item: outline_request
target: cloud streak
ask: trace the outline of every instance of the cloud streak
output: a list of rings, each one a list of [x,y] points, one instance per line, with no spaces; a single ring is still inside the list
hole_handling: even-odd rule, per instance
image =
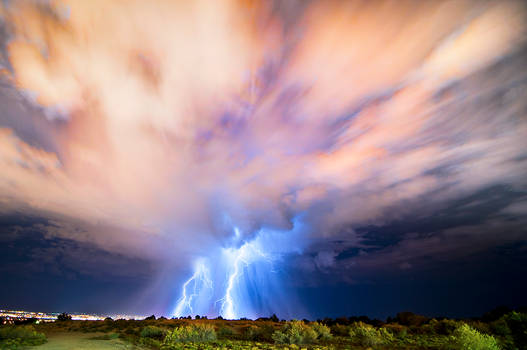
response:
[[[409,215],[416,207],[434,210],[449,201],[498,184],[525,190],[527,132],[525,74],[526,9],[520,1],[468,2],[318,2],[285,4],[264,2],[146,1],[74,1],[15,1],[4,4],[0,13],[7,35],[1,79],[10,113],[3,113],[0,126],[0,211],[32,210],[83,229],[47,230],[51,236],[93,242],[104,249],[165,261],[184,269],[192,265],[187,260],[232,243],[233,226],[239,227],[244,239],[253,240],[262,228],[290,232],[294,218],[303,215],[306,229],[303,238],[281,253],[312,252],[308,265],[325,271],[338,263],[337,252],[327,247],[337,239],[347,240],[346,246],[361,246],[361,236],[348,228],[386,222]]]

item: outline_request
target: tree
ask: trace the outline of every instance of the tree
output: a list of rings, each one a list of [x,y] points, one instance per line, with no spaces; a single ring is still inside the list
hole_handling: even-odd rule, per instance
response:
[[[64,312],[57,316],[57,321],[61,322],[65,321],[69,321],[72,320],[72,316]]]

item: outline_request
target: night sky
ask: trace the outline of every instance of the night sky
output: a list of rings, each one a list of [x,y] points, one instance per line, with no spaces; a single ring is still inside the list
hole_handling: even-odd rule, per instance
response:
[[[500,305],[518,308],[527,304],[527,5],[522,1],[104,1],[34,1],[4,1],[0,6],[0,309],[165,316],[206,315],[233,318],[277,315],[282,318],[316,318],[361,315],[384,318],[405,310],[431,316],[475,317]]]

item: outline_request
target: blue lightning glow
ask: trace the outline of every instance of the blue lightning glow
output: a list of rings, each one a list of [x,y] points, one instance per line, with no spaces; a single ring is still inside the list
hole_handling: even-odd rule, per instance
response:
[[[230,275],[228,279],[227,286],[220,313],[224,318],[229,319],[235,319],[236,317],[234,310],[234,302],[231,294],[234,286],[235,280],[239,277],[240,271],[239,273],[240,267],[240,261],[242,261],[242,255],[239,250],[234,260],[234,269]]]
[[[201,292],[200,284],[201,285],[206,288],[213,288],[213,283],[210,277],[209,269],[208,269],[203,260],[197,260],[195,267],[195,271],[193,275],[183,284],[182,291],[182,295],[178,302],[173,314],[177,317],[183,316],[185,312],[190,315],[194,313],[193,306],[193,299],[198,296]],[[192,294],[188,295],[187,289],[192,282],[193,285]]]
[[[284,272],[274,267],[281,262],[284,255],[300,253],[302,241],[302,225],[295,220],[293,229],[285,231],[266,229],[261,229],[253,234],[250,240],[244,240],[243,232],[237,227],[233,227],[233,235],[230,241],[230,247],[219,248],[211,251],[207,259],[201,258],[195,263],[193,275],[185,281],[181,289],[181,293],[173,312],[173,316],[178,317],[197,314],[215,317],[219,315],[226,319],[236,319],[242,317],[257,317],[263,315],[270,315],[278,312],[285,316],[292,303],[286,287],[283,283]]]
[[[271,262],[268,256],[258,249],[254,243],[245,242],[239,249],[228,248],[230,249],[224,249],[224,254],[232,267],[227,281],[227,285],[224,297],[220,300],[222,304],[220,312],[221,316],[227,319],[236,319],[238,316],[235,310],[235,304],[233,292],[235,285],[238,281],[240,276],[243,272],[244,266],[247,266],[252,262],[260,258],[264,258]],[[240,234],[239,230],[235,227],[235,233],[238,238]]]

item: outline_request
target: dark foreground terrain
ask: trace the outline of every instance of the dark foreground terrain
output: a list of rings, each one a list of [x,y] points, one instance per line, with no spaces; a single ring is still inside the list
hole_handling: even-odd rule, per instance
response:
[[[275,317],[256,320],[245,320],[229,321],[221,319],[209,320],[205,318],[191,319],[171,319],[150,317],[144,320],[117,320],[107,319],[103,321],[70,321],[65,314],[63,320],[50,323],[32,324],[31,320],[12,325],[0,325],[0,349],[70,350],[101,349],[189,349],[229,349],[236,350],[279,349],[283,350],[324,349],[437,349],[502,350],[527,349],[527,314],[525,310],[513,311],[500,309],[489,313],[478,319],[457,320],[442,318],[429,318],[407,312],[401,313],[385,322],[364,317],[357,317],[320,320],[316,322],[302,321],[280,321]]]

